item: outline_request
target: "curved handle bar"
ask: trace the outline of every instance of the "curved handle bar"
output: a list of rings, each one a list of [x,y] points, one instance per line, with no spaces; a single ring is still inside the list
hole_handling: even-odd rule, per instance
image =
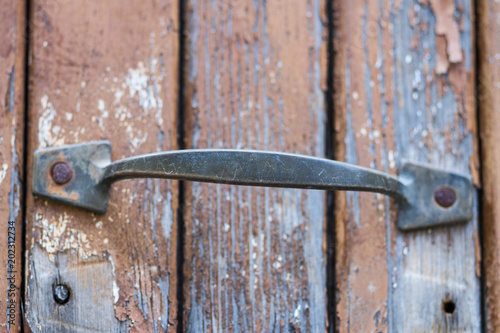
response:
[[[400,200],[405,200],[403,192],[404,186],[399,180],[389,175],[370,169],[326,159],[277,152],[242,150],[221,150],[201,149],[199,150],[185,150],[156,153],[132,157],[113,162],[104,168],[100,183],[107,184],[123,179],[134,178],[163,178],[226,184],[275,187],[333,190],[369,191],[386,194]]]
[[[399,178],[374,170],[332,160],[278,152],[242,150],[215,150],[211,149],[187,150],[164,152],[142,155],[111,162],[111,147],[108,140],[39,150],[35,151],[33,179],[33,194],[98,213],[106,213],[109,196],[109,188],[113,182],[130,178],[162,178],[241,185],[331,190],[344,190],[378,192],[395,198],[398,204],[398,228],[405,230],[466,221],[472,217],[472,199],[473,187],[469,177],[406,162],[399,171]]]

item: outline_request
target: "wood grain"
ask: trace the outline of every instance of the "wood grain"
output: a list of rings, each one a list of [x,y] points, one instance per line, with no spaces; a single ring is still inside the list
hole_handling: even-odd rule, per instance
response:
[[[186,148],[221,148],[258,149],[325,156],[325,119],[324,90],[326,81],[325,5],[320,1],[289,2],[285,1],[204,1],[190,0],[186,9],[185,123]],[[326,298],[324,234],[325,192],[319,191],[289,190],[186,183],[184,293],[186,302],[184,310],[185,330],[189,332],[216,331],[246,332],[251,331],[324,331],[326,326]]]
[[[22,259],[23,227],[22,205],[24,201],[22,190],[23,185],[24,119],[25,56],[26,48],[26,9],[24,1],[10,0],[2,0],[0,4],[0,148],[0,277],[0,332],[22,332],[21,288],[22,276]]]
[[[31,6],[30,84],[29,116],[30,122],[28,153],[30,160],[35,149],[105,139],[112,141],[112,160],[138,154],[177,149],[177,135],[179,24],[178,1],[99,1],[33,0]],[[108,212],[104,215],[97,215],[29,196],[27,210],[26,327],[36,332],[138,332],[175,331],[177,323],[177,226],[178,186],[176,182],[161,180],[128,180],[112,185]],[[69,302],[63,305],[56,305],[50,288],[59,283],[67,284],[71,291]]]
[[[480,134],[482,142],[482,165],[483,191],[482,195],[483,211],[482,218],[485,278],[484,292],[486,309],[485,314],[486,332],[496,332],[500,326],[500,281],[499,277],[500,265],[500,174],[497,169],[500,164],[500,148],[498,144],[500,137],[499,127],[500,119],[500,41],[500,2],[492,1],[477,1],[478,39],[478,107],[480,114]]]
[[[334,1],[334,36],[335,58],[334,68],[335,106],[335,155],[337,159],[395,174],[404,160],[430,164],[437,167],[472,175],[477,185],[478,164],[474,93],[473,18],[473,2],[466,0],[452,1],[415,0],[411,1]],[[477,332],[481,330],[479,263],[480,258],[477,215],[465,225],[402,234],[395,227],[395,205],[387,198],[374,193],[337,193],[335,202],[336,234],[337,328],[339,332]]]

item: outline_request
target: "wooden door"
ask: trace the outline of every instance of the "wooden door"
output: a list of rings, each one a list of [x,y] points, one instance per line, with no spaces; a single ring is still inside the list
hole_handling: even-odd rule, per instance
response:
[[[323,1],[114,0],[110,1],[56,0],[1,0],[0,5],[0,64],[1,74],[0,155],[1,259],[0,332],[200,332],[204,331],[389,332],[496,332],[499,326],[498,249],[498,183],[496,137],[500,69],[499,6],[494,0]],[[112,142],[112,159],[176,149],[223,148],[271,150],[323,157],[368,167],[394,175],[406,160],[470,175],[476,185],[474,219],[464,224],[403,233],[396,228],[396,204],[386,196],[371,193],[300,190],[220,185],[152,179],[124,180],[113,185],[107,214],[98,215],[35,197],[31,193],[32,160],[35,149],[101,140]]]

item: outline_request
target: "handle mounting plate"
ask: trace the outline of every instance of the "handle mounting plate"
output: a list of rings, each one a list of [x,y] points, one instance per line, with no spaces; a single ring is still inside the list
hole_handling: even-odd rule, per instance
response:
[[[400,203],[398,209],[398,228],[402,230],[408,230],[426,228],[455,223],[466,222],[472,218],[473,196],[473,186],[470,178],[462,175],[412,163],[404,163],[399,173],[399,180],[405,184],[405,195],[408,199],[408,203]],[[435,197],[436,191],[443,188],[449,189],[455,193],[455,199],[452,205],[448,207],[443,207],[436,201]]]
[[[111,164],[111,144],[107,141],[94,142],[42,149],[36,151],[34,156],[33,175],[33,194],[42,197],[87,210],[96,213],[105,214],[108,205],[110,186],[101,182],[102,177],[105,167]],[[470,178],[466,176],[412,163],[404,163],[399,171],[399,181],[405,185],[403,190],[406,201],[398,201],[398,229],[403,230],[409,230],[427,228],[443,225],[465,222],[472,218],[473,209],[473,195],[474,189]],[[73,178],[64,184],[56,184],[51,176],[52,166],[59,162],[66,162],[73,169]],[[449,207],[442,206],[435,200],[435,192],[441,188],[451,189],[454,195],[453,202]]]
[[[99,183],[104,167],[111,163],[111,144],[107,141],[101,141],[37,150],[34,155],[33,170],[33,194],[42,197],[97,213],[102,214],[106,213],[109,197],[109,186],[105,185]],[[67,162],[73,170],[73,178],[63,185],[58,185],[52,180],[51,173],[52,166],[59,162]]]

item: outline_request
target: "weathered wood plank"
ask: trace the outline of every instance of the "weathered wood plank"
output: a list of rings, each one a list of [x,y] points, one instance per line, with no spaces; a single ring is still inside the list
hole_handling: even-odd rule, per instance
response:
[[[29,121],[29,159],[36,148],[107,139],[112,142],[112,160],[134,155],[177,148],[177,135],[179,22],[178,1],[160,0],[93,1],[33,0],[31,6],[33,27],[31,36]],[[175,331],[177,315],[177,225],[178,183],[162,180],[127,180],[113,185],[108,212],[104,215],[97,215],[29,196],[27,220],[26,326],[33,331],[47,332],[130,331],[144,332]],[[60,283],[68,285],[72,294],[67,304],[61,305],[55,303],[52,291],[53,286]]]
[[[499,130],[500,116],[500,2],[491,0],[477,1],[478,41],[478,98],[478,107],[480,114],[480,125],[482,144],[482,162],[483,192],[482,196],[483,210],[482,220],[483,228],[485,283],[484,293],[485,299],[485,320],[487,332],[496,332],[500,326],[500,197],[500,174],[498,170],[500,163],[500,134]]]
[[[477,181],[477,162],[474,94],[473,15],[472,2],[467,0],[450,1],[415,0],[411,1],[334,1],[335,33],[335,102],[336,158],[394,174],[404,159],[473,175]],[[336,198],[336,241],[337,327],[340,332],[480,332],[479,252],[477,216],[465,225],[402,234],[395,227],[395,208],[389,199],[379,195],[364,193],[337,193]]]
[[[190,0],[187,5],[186,22],[187,50],[185,107],[186,148],[227,148],[272,150],[323,156],[325,152],[325,110],[323,89],[326,82],[324,4],[320,1],[289,2],[285,1],[204,1]],[[324,192],[187,183],[184,216],[186,233],[184,294],[186,301],[184,317],[185,329],[190,332],[215,331],[324,331],[326,326],[326,295],[324,237]]]
[[[21,296],[22,292],[20,288],[22,280],[22,252],[23,234],[22,203],[24,135],[24,104],[25,68],[25,47],[26,9],[24,1],[10,0],[0,1],[0,148],[0,312],[0,332],[21,332],[22,328]]]

